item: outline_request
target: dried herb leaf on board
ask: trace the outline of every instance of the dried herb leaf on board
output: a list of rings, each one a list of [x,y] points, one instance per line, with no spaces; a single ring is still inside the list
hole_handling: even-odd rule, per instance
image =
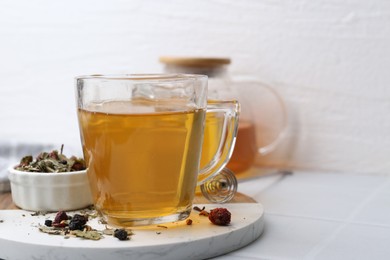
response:
[[[94,230],[85,231],[79,230],[74,230],[70,232],[71,235],[75,235],[76,237],[80,237],[86,239],[95,240],[99,240],[103,237],[102,236],[98,231]]]

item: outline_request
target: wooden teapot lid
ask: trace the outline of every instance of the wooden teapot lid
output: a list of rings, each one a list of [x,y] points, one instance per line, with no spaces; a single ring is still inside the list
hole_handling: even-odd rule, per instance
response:
[[[231,60],[228,58],[205,57],[179,57],[167,56],[163,56],[159,58],[159,62],[169,65],[183,66],[190,67],[217,67],[229,64],[231,63]]]

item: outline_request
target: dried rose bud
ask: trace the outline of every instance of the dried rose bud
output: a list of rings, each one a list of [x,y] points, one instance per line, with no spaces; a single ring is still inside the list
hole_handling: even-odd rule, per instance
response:
[[[223,226],[229,225],[231,220],[231,213],[225,208],[218,208],[211,210],[209,214],[209,219],[213,224]]]
[[[61,223],[61,221],[66,220],[70,219],[69,218],[65,211],[59,211],[56,215],[54,220],[53,223]]]

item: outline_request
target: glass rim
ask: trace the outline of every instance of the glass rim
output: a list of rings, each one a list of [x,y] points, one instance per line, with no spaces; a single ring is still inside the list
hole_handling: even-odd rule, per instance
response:
[[[76,76],[75,79],[78,80],[123,80],[127,81],[148,82],[172,82],[192,80],[199,80],[206,79],[207,81],[208,76],[199,74],[187,74],[165,73],[152,73],[150,74],[96,74]]]

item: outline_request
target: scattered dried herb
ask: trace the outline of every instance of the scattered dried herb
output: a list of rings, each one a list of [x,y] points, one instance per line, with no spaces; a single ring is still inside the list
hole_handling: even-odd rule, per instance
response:
[[[40,215],[44,216],[48,213],[45,211],[37,211],[33,213],[32,212],[31,216],[40,216]]]
[[[225,208],[214,208],[216,209],[212,209],[209,214],[209,219],[213,224],[223,226],[229,225],[231,221],[231,213]]]
[[[105,229],[101,232],[105,235],[109,235],[113,236],[114,234],[114,229],[109,228],[105,227],[107,228]]]
[[[201,210],[199,214],[201,216],[209,216],[209,212],[205,210]]]
[[[193,209],[201,213],[198,214],[201,216],[209,216],[209,212],[205,210],[205,209],[204,205],[202,208],[197,207],[199,206],[194,206]]]
[[[129,237],[134,234],[131,230],[127,229],[121,229],[125,231],[121,231],[115,235],[115,230],[106,227],[103,231],[93,229],[91,226],[87,225],[88,220],[89,216],[97,216],[97,214],[92,207],[86,210],[80,211],[80,214],[76,214],[72,216],[67,214],[65,211],[60,211],[56,213],[54,220],[46,219],[45,221],[45,225],[39,225],[39,230],[44,233],[52,235],[62,235],[65,239],[69,239],[71,237],[76,237],[93,240],[98,240],[104,237],[104,235],[109,235],[117,237],[121,240],[129,240]],[[126,239],[124,239],[125,233],[126,231]]]
[[[114,232],[114,237],[115,237],[122,241],[130,239],[128,237],[128,232],[124,229],[116,229]]]
[[[94,218],[98,217],[99,214],[98,213],[95,209],[93,205],[88,206],[86,209],[83,210],[80,210],[80,213],[85,216],[89,218]]]
[[[61,228],[51,227],[43,226],[39,226],[39,230],[44,233],[46,233],[52,235],[65,235],[66,230]]]
[[[22,158],[19,164],[14,168],[17,170],[29,172],[43,172],[50,173],[67,172],[85,170],[86,166],[84,159],[73,156],[69,158],[63,155],[63,144],[61,147],[61,151],[54,150],[50,152],[43,152],[38,155],[34,161],[32,155],[28,155]]]
[[[99,240],[103,237],[102,236],[98,231],[94,230],[73,230],[69,233],[72,235],[76,235],[74,236],[79,237],[86,239],[95,240]]]
[[[108,222],[107,221],[103,219],[99,219],[99,223],[102,224],[108,224]]]
[[[204,206],[201,210],[198,206],[194,206],[193,209],[200,212],[204,210],[205,210],[205,208]]]
[[[162,225],[157,225],[157,227],[163,228],[167,229],[169,227]]]

